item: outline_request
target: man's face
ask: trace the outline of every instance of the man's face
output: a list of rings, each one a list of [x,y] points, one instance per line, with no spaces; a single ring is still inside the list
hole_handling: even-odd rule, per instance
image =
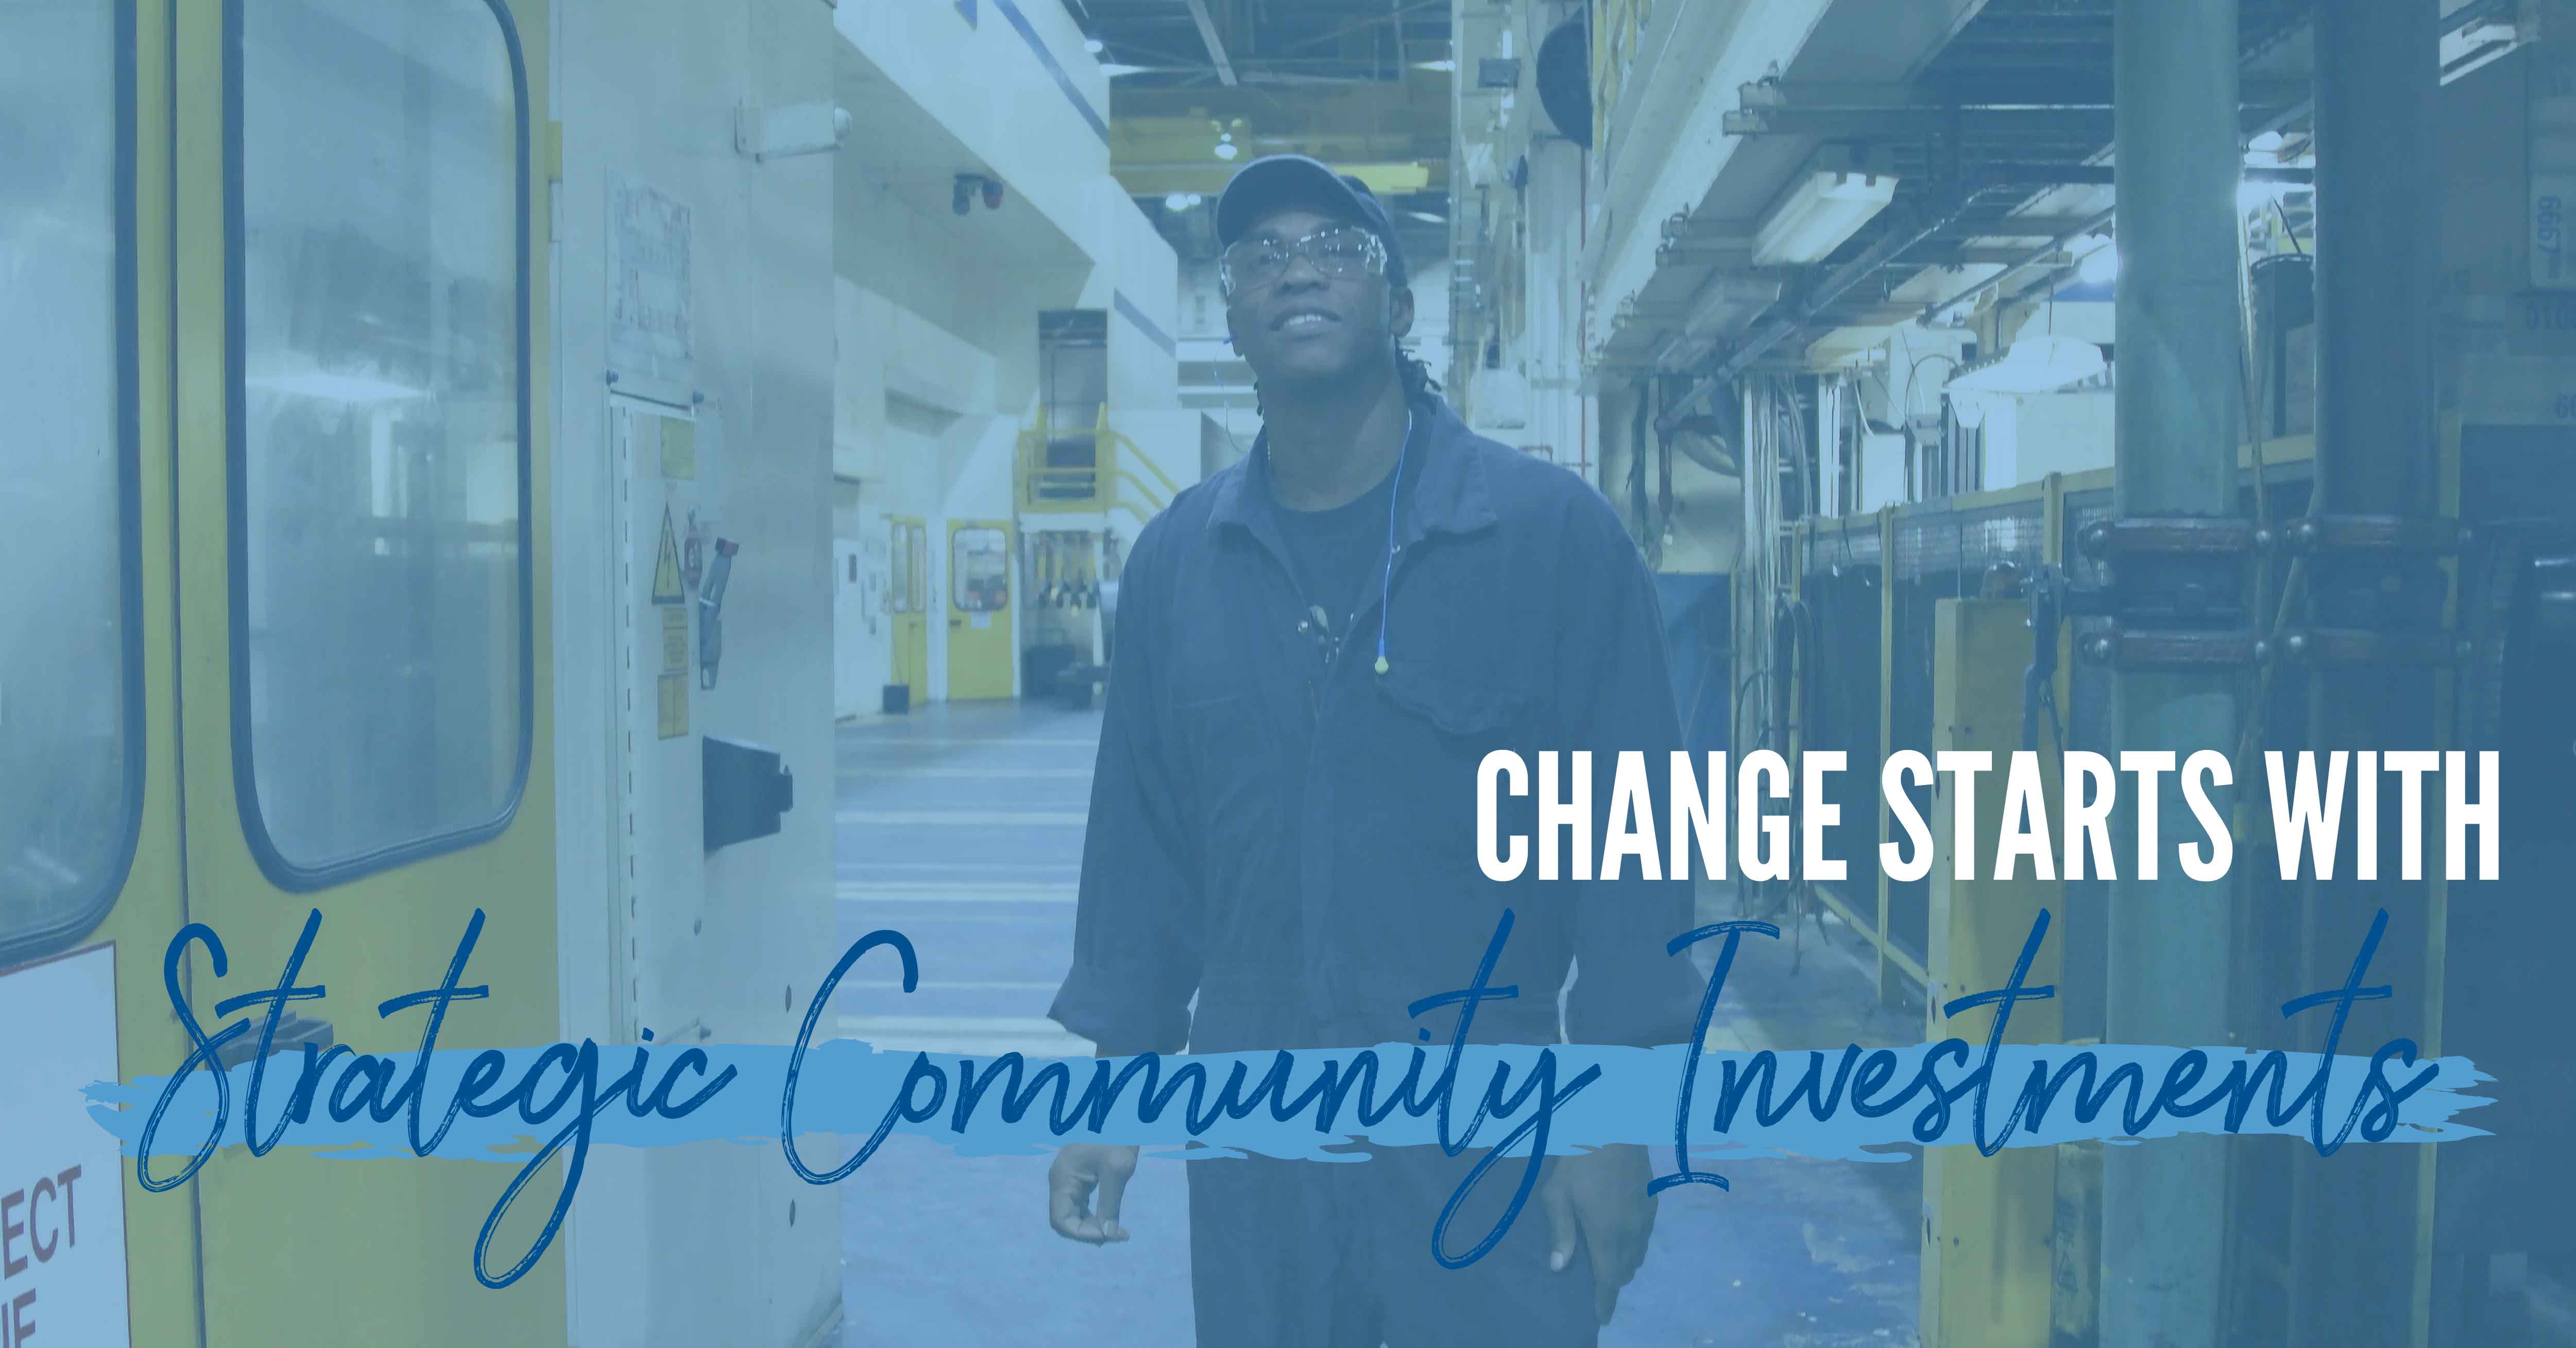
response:
[[[1363,269],[1341,277],[1329,275],[1310,259],[1295,255],[1280,274],[1263,284],[1238,284],[1228,298],[1227,319],[1232,342],[1259,380],[1272,385],[1331,382],[1365,376],[1392,363],[1395,341],[1409,331],[1413,312],[1410,290],[1391,290],[1384,275]],[[1359,226],[1308,208],[1289,208],[1268,215],[1244,233],[1237,245],[1268,240],[1285,247],[1327,228]]]

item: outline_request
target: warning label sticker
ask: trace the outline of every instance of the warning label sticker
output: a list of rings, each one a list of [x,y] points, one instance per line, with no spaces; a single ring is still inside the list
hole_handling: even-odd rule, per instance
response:
[[[691,422],[675,418],[663,418],[661,429],[661,469],[664,476],[670,478],[693,479],[697,476],[696,467],[695,427]]]
[[[655,562],[651,601],[655,605],[680,605],[685,603],[679,546],[671,514],[666,505],[662,518]]]
[[[662,610],[663,632],[663,649],[662,672],[666,674],[683,674],[687,671],[688,655],[688,624],[686,607],[667,607]]]
[[[668,739],[688,734],[688,680],[686,675],[665,673],[658,676],[657,738]]]

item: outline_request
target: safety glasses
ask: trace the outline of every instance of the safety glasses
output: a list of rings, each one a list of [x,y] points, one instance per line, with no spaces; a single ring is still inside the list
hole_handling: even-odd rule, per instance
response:
[[[1275,283],[1284,275],[1293,259],[1302,257],[1322,276],[1341,279],[1363,274],[1383,274],[1387,261],[1384,245],[1371,231],[1351,226],[1333,226],[1289,242],[1263,237],[1240,241],[1225,250],[1219,259],[1220,282],[1228,299]]]

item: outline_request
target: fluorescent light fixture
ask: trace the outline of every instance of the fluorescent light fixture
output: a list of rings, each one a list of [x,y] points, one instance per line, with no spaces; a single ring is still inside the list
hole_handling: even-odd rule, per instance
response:
[[[1104,63],[1099,68],[1104,76],[1113,78],[1145,72],[1150,68],[1131,64],[1111,63]]]
[[[1897,180],[1888,175],[1826,170],[1807,170],[1785,191],[1757,227],[1752,258],[1756,266],[1820,263],[1892,202]]]
[[[1085,45],[1086,52],[1096,55],[1105,50],[1105,43],[1101,40],[1096,38],[1086,39]]]
[[[1442,58],[1440,59],[1413,63],[1415,69],[1448,73],[1454,73],[1456,66],[1454,59]]]
[[[1230,161],[1238,157],[1240,149],[1228,139],[1215,144],[1213,152],[1217,160]]]
[[[2099,240],[2099,246],[2084,257],[2079,265],[2079,278],[2086,284],[2106,284],[2115,280],[2119,270],[2119,256],[2116,248],[2109,240]]]
[[[1682,330],[1695,338],[1730,334],[1741,330],[1778,300],[1783,288],[1782,282],[1738,274],[1723,274],[1711,280],[1696,297]]]
[[[2049,392],[2102,373],[2107,366],[2099,345],[2071,337],[2041,335],[2023,337],[2015,341],[2000,360],[1956,377],[1945,386],[1948,391],[1981,394],[2032,394]]]

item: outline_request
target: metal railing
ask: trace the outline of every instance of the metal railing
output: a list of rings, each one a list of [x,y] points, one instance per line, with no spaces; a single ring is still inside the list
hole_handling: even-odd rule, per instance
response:
[[[1105,513],[1123,508],[1141,521],[1162,509],[1180,489],[1129,437],[1112,429],[1105,405],[1093,426],[1076,429],[1051,428],[1042,410],[1035,425],[1019,433],[1015,474],[1020,512],[1033,514]]]

